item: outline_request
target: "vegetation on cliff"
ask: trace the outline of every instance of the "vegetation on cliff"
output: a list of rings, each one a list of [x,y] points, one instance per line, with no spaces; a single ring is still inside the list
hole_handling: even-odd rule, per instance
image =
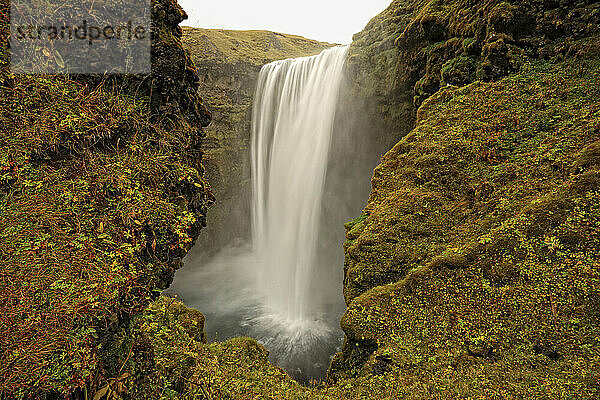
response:
[[[317,398],[597,398],[600,392],[598,327],[600,274],[599,245],[599,170],[600,110],[596,101],[600,92],[600,49],[598,45],[598,3],[397,1],[356,37],[349,66],[359,96],[371,98],[379,105],[375,111],[386,124],[389,134],[401,138],[374,172],[372,194],[362,216],[347,224],[345,296],[349,307],[341,323],[347,335],[344,346],[331,365],[328,385],[306,388],[280,377],[262,356],[225,362],[201,366],[197,376],[228,375],[228,382],[238,382],[222,390],[223,381],[214,382],[214,391],[198,397],[310,399]],[[227,350],[241,352],[254,342],[242,338]],[[435,82],[426,91],[424,81]]]
[[[475,83],[460,89],[453,87],[441,90],[421,105],[417,127],[385,156],[373,179],[373,191],[362,220],[349,229],[346,250],[345,296],[349,307],[341,323],[347,335],[346,347],[333,364],[333,377],[383,373],[405,381],[406,390],[423,396],[461,396],[559,398],[569,395],[593,399],[598,393],[600,357],[598,350],[599,226],[600,220],[597,145],[600,138],[600,111],[595,100],[600,93],[598,52],[591,57],[558,63],[534,62],[523,65],[521,73],[494,83]]]
[[[374,172],[372,194],[362,216],[348,224],[344,287],[348,309],[341,322],[346,335],[343,351],[333,359],[327,386],[302,387],[267,361],[267,350],[250,338],[206,345],[202,315],[177,301],[162,297],[141,313],[158,290],[165,287],[203,222],[211,195],[201,173],[198,123],[206,125],[210,116],[195,96],[161,80],[163,91],[158,100],[145,91],[134,95],[117,81],[98,82],[57,77],[11,76],[7,70],[7,48],[2,47],[0,167],[0,344],[0,393],[9,398],[68,393],[136,398],[276,399],[443,398],[597,398],[600,394],[600,294],[600,106],[600,3],[591,1],[397,0],[355,37],[348,66],[358,95],[375,103],[374,115],[386,123],[382,133],[399,139]],[[158,77],[177,71],[186,79],[180,88],[199,87],[187,57],[176,57],[178,68],[164,67]],[[183,15],[171,0],[156,0],[155,9],[177,17],[165,20],[180,22]],[[219,32],[218,40],[226,44],[247,39]],[[7,7],[2,2],[3,40],[6,44]],[[169,24],[169,43],[178,43],[179,31]],[[178,46],[160,54],[184,54]]]
[[[96,387],[108,378],[101,351],[116,330],[139,312],[169,284],[175,270],[205,222],[207,206],[212,200],[200,162],[199,140],[211,118],[197,94],[198,78],[181,45],[179,23],[186,15],[173,0],[158,0],[153,3],[153,73],[149,78],[121,77],[12,75],[8,66],[9,4],[5,0],[1,5],[0,106],[1,110],[0,165],[0,396],[26,398],[66,394],[92,395]]]
[[[600,91],[599,2],[463,2],[457,1],[397,2],[357,35],[350,64],[359,94],[376,98],[382,118],[388,121],[391,132],[404,137],[384,158],[374,174],[372,195],[362,217],[347,225],[345,293],[348,309],[341,323],[347,336],[344,348],[331,365],[330,379],[381,376],[402,383],[396,394],[415,397],[594,398],[599,392],[598,313],[599,266],[598,251],[598,141],[600,137],[600,115],[596,99]]]
[[[395,0],[385,11],[373,19],[361,33],[355,35],[348,62],[351,75],[357,89],[357,95],[371,99],[374,103],[374,109],[387,123],[388,130],[400,138],[414,127],[416,110],[430,96],[447,85],[464,85],[477,81],[494,81],[518,71],[527,59],[548,59],[555,56],[573,57],[575,49],[571,49],[572,41],[598,34],[598,3],[590,0],[554,1],[532,0],[523,1],[421,0]]]

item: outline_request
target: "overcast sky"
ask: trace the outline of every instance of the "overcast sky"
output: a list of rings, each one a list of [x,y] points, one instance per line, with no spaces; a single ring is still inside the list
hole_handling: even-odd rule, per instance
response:
[[[179,4],[185,9],[190,18],[181,25],[209,28],[236,29],[248,30],[253,29],[267,30],[284,33],[300,35],[311,39],[335,43],[346,44],[350,43],[353,34],[361,31],[369,20],[381,12],[390,4],[392,0],[179,0]]]

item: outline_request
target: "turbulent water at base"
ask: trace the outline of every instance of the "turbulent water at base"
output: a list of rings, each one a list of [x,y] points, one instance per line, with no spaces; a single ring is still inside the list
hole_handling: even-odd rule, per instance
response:
[[[347,45],[326,50],[317,56],[279,61],[264,66],[260,73],[254,104],[251,149],[253,194],[252,203],[252,242],[246,247],[237,246],[223,250],[206,265],[198,266],[192,276],[178,275],[174,287],[187,301],[193,296],[193,305],[207,315],[207,331],[219,340],[242,335],[255,338],[269,350],[271,361],[287,370],[292,376],[303,381],[323,377],[331,357],[339,347],[341,336],[339,330],[340,305],[331,303],[331,294],[322,292],[325,273],[319,270],[318,245],[322,202],[334,122],[343,78],[343,69],[348,50]],[[341,293],[341,280],[329,290]],[[332,267],[341,269],[341,264]]]

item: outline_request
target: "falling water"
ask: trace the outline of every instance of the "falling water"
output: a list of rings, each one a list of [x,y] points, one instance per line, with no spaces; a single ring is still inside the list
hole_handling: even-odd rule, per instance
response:
[[[317,56],[279,61],[265,66],[261,71],[254,105],[252,143],[253,213],[253,250],[260,261],[258,272],[258,290],[265,298],[265,305],[270,312],[294,325],[314,317],[314,306],[311,302],[311,288],[319,228],[319,218],[330,144],[344,64],[348,48],[344,46],[327,50]]]
[[[177,276],[172,291],[182,294],[187,303],[198,308],[207,316],[207,332],[220,340],[236,336],[249,336],[255,338],[269,350],[271,362],[283,367],[295,377],[302,380],[323,376],[330,359],[340,345],[341,333],[338,329],[341,299],[341,278],[327,287],[330,293],[322,293],[324,283],[331,272],[322,271],[317,249],[321,219],[321,208],[327,171],[328,157],[348,46],[329,49],[316,56],[278,61],[264,66],[260,73],[254,104],[251,151],[253,195],[251,244],[246,247],[235,246],[222,251],[210,261],[192,270],[183,269]],[[339,269],[341,262],[327,268]],[[185,263],[195,264],[193,258]],[[341,252],[341,244],[335,252]]]

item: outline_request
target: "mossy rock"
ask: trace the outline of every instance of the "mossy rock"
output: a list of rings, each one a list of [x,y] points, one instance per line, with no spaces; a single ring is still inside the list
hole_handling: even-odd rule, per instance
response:
[[[373,176],[373,190],[359,229],[350,230],[346,247],[345,290],[348,309],[341,322],[347,336],[342,353],[336,356],[329,375],[332,381],[346,382],[385,376],[387,380],[404,382],[415,398],[479,396],[508,398],[578,396],[591,399],[598,393],[597,370],[600,360],[594,356],[597,308],[598,267],[596,227],[600,221],[596,200],[599,186],[596,158],[599,114],[593,104],[600,90],[598,53],[588,53],[587,58],[560,62],[530,61],[509,77],[490,83],[475,82],[462,88],[450,87],[431,96],[421,107],[417,127],[384,157]],[[381,284],[394,274],[400,275],[395,282]],[[543,109],[535,98],[543,99]]]
[[[569,49],[571,41],[599,34],[600,19],[597,4],[585,1],[569,3],[534,1],[498,1],[470,3],[464,0],[424,1],[394,0],[386,10],[372,20],[354,39],[348,61],[348,69],[355,85],[356,95],[367,98],[382,107],[381,116],[387,129],[386,134],[398,139],[413,129],[416,112],[426,99],[446,84],[463,85],[477,80],[494,81],[518,72],[526,57],[560,57],[578,50]],[[476,66],[477,75],[473,77],[473,65]]]
[[[476,77],[477,67],[477,60],[471,57],[461,56],[448,61],[442,66],[441,72],[441,84],[460,86],[474,82]]]
[[[185,15],[175,1],[157,0],[153,2],[154,20],[152,49],[154,73],[142,81],[139,76],[124,77],[12,75],[8,63],[9,2],[1,1],[0,117],[3,128],[0,138],[0,267],[2,278],[0,285],[2,322],[0,362],[0,392],[7,398],[83,397],[98,388],[105,367],[99,350],[134,316],[141,312],[171,281],[176,270],[206,221],[207,209],[214,199],[204,178],[198,144],[210,117],[197,92],[197,75],[188,73],[191,62],[185,55],[178,34],[178,24]],[[178,79],[176,86],[165,79],[166,67],[169,77]],[[155,19],[160,10],[166,12],[167,19]]]

